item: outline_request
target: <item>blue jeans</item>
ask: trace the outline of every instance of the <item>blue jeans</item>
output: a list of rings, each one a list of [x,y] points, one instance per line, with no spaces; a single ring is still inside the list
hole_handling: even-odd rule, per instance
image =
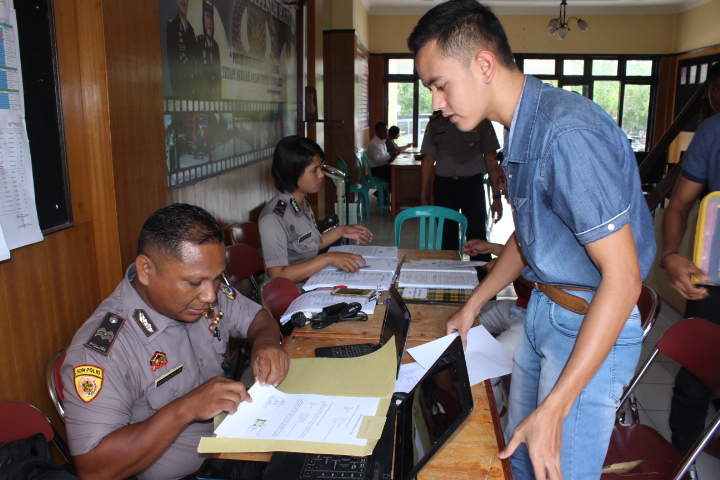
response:
[[[615,345],[598,371],[575,401],[563,424],[561,463],[563,480],[580,480],[599,479],[615,418],[615,412],[624,389],[632,378],[639,358],[643,338],[638,310],[634,308]],[[525,333],[521,338],[515,353],[509,402],[508,424],[505,435],[507,441],[518,424],[539,405],[552,389],[560,375],[571,353],[584,317],[560,307],[543,294],[534,289],[531,297],[525,322]],[[511,458],[515,480],[530,480],[535,478],[526,446],[522,444]],[[574,295],[581,296],[589,302],[595,292],[569,291]]]

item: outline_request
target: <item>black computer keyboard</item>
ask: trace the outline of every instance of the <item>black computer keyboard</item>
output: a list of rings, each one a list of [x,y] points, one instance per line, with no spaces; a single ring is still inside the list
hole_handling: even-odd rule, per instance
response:
[[[354,345],[349,345],[339,346],[333,347],[333,353],[335,358],[346,358],[363,356],[372,353],[374,350],[374,345],[370,344],[358,344]]]
[[[338,478],[365,479],[368,473],[370,464],[370,457],[363,457],[321,454],[310,454],[306,460],[303,468],[302,479],[329,478]]]

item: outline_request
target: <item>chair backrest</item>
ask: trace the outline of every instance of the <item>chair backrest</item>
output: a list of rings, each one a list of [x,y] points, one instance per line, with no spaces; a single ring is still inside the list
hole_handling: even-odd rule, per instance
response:
[[[271,315],[278,322],[289,306],[301,293],[297,286],[288,278],[279,276],[270,278],[263,283],[260,288],[260,296],[262,305]]]
[[[228,279],[233,286],[245,279],[250,279],[256,295],[259,293],[258,283],[253,276],[264,271],[264,261],[262,256],[255,247],[245,244],[236,244],[226,247],[226,270]]]
[[[48,367],[46,377],[48,391],[54,406],[60,418],[64,421],[64,396],[61,377],[61,368],[67,351],[63,349],[52,359]]]
[[[657,343],[658,350],[683,366],[694,374],[716,393],[720,394],[720,347],[720,326],[703,319],[691,318],[680,321],[669,328]]]
[[[646,338],[658,318],[660,311],[661,301],[659,296],[653,289],[646,285],[643,285],[637,304],[641,317],[643,332],[643,338]]]
[[[338,167],[344,175],[347,182],[349,179],[349,173],[347,164],[339,155],[335,155],[338,163]]]
[[[461,230],[461,239],[459,244],[461,248],[465,242],[467,229],[467,219],[463,214],[448,208],[437,206],[420,206],[405,210],[396,216],[394,225],[395,235],[395,244],[399,249],[400,245],[402,223],[407,220],[413,218],[418,218],[420,222],[420,232],[419,249],[433,249],[438,250],[442,249],[442,241],[444,225],[444,220],[451,220],[460,224]],[[426,222],[428,225],[426,234]]]
[[[371,178],[371,173],[369,161],[365,155],[361,152],[357,152],[356,157],[358,161],[361,179],[360,181],[364,184],[370,182]]]
[[[66,444],[47,417],[35,407],[25,402],[13,400],[0,401],[0,443],[13,441],[29,437],[37,433],[42,433],[50,444],[55,445],[68,462],[71,458]]]
[[[250,245],[258,250],[262,247],[259,229],[259,224],[252,222],[246,222],[244,223],[239,223],[231,225],[228,228],[229,237],[231,244],[237,244],[241,243]]]

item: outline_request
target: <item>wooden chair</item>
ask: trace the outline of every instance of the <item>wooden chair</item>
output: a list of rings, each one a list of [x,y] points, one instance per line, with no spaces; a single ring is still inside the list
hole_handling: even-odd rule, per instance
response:
[[[451,220],[460,224],[461,230],[460,249],[465,242],[467,229],[467,218],[462,214],[451,209],[438,206],[420,206],[405,210],[396,216],[394,225],[395,235],[395,245],[400,249],[400,244],[402,225],[406,220],[413,218],[418,218],[420,222],[420,232],[419,249],[441,250],[444,224],[444,220]],[[426,235],[426,222],[428,226]]]
[[[228,281],[234,287],[244,280],[249,279],[253,288],[253,293],[249,296],[255,300],[259,297],[259,287],[256,275],[264,273],[264,259],[257,249],[247,244],[237,244],[226,247],[226,272]],[[238,290],[242,291],[244,289],[240,288]]]
[[[61,379],[61,374],[60,370],[66,354],[66,350],[64,349],[57,353],[48,366],[46,374],[46,380],[48,391],[54,406],[60,418],[64,421],[64,409],[63,405],[64,401],[64,396]]]
[[[634,423],[630,425],[615,424],[605,461],[606,466],[643,460],[642,462],[622,474],[614,473],[603,473],[601,480],[617,480],[631,478],[635,480],[679,480],[684,477],[702,450],[720,426],[720,412],[718,412],[687,455],[683,459],[670,443],[650,426]],[[662,353],[677,362],[697,376],[715,392],[720,394],[720,326],[702,319],[692,318],[681,321],[670,327],[660,339],[648,358],[643,364],[631,382],[620,403],[621,405],[633,391],[658,355]]]
[[[259,229],[259,224],[252,222],[246,222],[244,223],[238,223],[230,225],[227,229],[230,245],[242,243],[250,245],[256,249],[260,250],[262,247]]]

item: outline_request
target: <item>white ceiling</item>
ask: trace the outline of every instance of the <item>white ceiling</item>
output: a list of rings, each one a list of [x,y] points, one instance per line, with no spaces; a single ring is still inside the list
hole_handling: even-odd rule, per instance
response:
[[[602,14],[661,14],[678,13],[708,2],[712,0],[567,0],[567,16]],[[496,14],[501,15],[513,14],[524,15],[558,15],[559,11],[560,0],[483,0],[482,3],[491,7]],[[370,15],[422,15],[443,0],[361,0]]]

